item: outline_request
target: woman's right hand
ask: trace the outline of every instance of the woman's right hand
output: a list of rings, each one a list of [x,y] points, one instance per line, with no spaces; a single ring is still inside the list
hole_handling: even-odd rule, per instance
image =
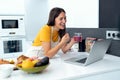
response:
[[[62,37],[61,42],[66,43],[70,40],[70,37],[68,33],[67,33]]]

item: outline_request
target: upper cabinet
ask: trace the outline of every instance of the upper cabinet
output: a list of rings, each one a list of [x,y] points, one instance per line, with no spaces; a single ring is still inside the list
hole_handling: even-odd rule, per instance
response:
[[[116,28],[120,27],[120,0],[99,0],[99,7],[100,5],[99,12],[99,27],[102,28]]]

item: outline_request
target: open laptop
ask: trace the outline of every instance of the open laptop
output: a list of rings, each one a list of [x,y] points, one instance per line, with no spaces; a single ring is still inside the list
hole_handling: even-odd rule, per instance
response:
[[[109,47],[111,42],[111,40],[102,40],[100,41],[96,41],[94,42],[92,47],[89,53],[86,53],[89,55],[84,54],[86,55],[80,55],[76,57],[70,58],[65,60],[65,62],[67,62],[79,65],[84,65],[85,66],[98,61],[102,59],[103,59],[103,58]]]

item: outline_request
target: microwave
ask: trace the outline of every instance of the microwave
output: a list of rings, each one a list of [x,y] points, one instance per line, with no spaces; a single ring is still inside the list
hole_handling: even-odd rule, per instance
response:
[[[26,51],[26,39],[23,37],[3,37],[1,38],[0,39],[0,47],[1,45],[0,50],[0,58],[14,58],[20,56],[20,55],[25,53]]]
[[[24,15],[9,15],[11,16],[7,15],[0,15],[0,36],[25,36],[25,28],[24,19]]]

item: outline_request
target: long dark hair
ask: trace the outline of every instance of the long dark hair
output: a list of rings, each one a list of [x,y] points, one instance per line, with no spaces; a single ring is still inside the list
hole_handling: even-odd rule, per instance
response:
[[[56,7],[52,9],[51,10],[49,14],[49,17],[47,25],[50,26],[54,26],[55,24],[55,18],[58,17],[61,12],[62,12],[66,13],[64,9]],[[66,26],[64,29],[60,29],[59,31],[59,35],[61,39],[63,36],[66,32]]]

